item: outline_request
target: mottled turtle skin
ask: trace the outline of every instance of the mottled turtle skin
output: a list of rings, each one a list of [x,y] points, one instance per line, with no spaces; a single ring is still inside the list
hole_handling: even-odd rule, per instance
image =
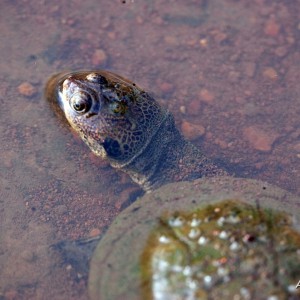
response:
[[[89,291],[92,299],[266,299],[270,300],[299,299],[299,292],[296,288],[300,275],[300,244],[299,223],[295,222],[296,216],[300,214],[299,199],[280,189],[255,180],[235,179],[204,156],[202,152],[184,138],[176,128],[171,113],[160,105],[146,92],[131,81],[108,71],[81,71],[57,74],[50,79],[46,88],[46,96],[66,118],[71,126],[95,154],[109,161],[112,166],[125,172],[147,192],[154,191],[136,202],[120,215],[118,219],[98,245],[92,260],[89,281]],[[187,180],[191,182],[175,183]]]
[[[46,90],[46,95],[50,102],[58,103],[72,128],[80,135],[83,140],[95,154],[109,161],[112,166],[129,174],[134,181],[147,191],[153,190],[167,183],[195,179],[205,176],[207,177],[225,175],[226,171],[219,168],[203,155],[199,149],[189,142],[185,140],[175,126],[172,114],[166,109],[160,106],[149,94],[132,82],[116,74],[106,71],[82,71],[78,72],[58,74],[49,80]]]

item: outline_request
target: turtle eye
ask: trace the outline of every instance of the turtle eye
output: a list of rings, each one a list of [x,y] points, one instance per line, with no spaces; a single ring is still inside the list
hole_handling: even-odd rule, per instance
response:
[[[89,111],[92,105],[92,100],[91,96],[87,94],[78,93],[74,95],[73,96],[70,101],[71,106],[76,112],[81,114],[85,113]]]

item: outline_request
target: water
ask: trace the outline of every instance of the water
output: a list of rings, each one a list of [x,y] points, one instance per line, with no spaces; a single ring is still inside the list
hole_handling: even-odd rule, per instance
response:
[[[296,194],[300,194],[299,94],[299,61],[300,3],[280,1],[269,3],[265,1],[166,1],[94,1],[52,2],[35,1],[2,1],[0,8],[0,53],[2,58],[0,72],[0,174],[0,299],[87,299],[85,282],[48,247],[61,240],[94,235],[103,231],[126,204],[139,190],[128,177],[113,170],[105,163],[94,157],[86,147],[55,114],[43,98],[43,88],[48,77],[53,73],[68,69],[84,69],[106,68],[134,80],[141,86],[153,92],[174,114],[179,128],[212,158],[228,166],[240,176],[262,179],[286,189]]]

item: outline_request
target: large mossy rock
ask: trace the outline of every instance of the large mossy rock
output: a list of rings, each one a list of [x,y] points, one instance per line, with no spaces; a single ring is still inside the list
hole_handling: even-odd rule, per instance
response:
[[[296,286],[300,278],[300,224],[298,218],[300,214],[300,199],[284,190],[266,183],[254,180],[224,177],[222,178],[199,179],[195,181],[169,184],[141,198],[120,214],[98,245],[91,262],[89,278],[89,292],[92,300],[101,299],[263,299],[300,299],[300,289],[296,290]]]

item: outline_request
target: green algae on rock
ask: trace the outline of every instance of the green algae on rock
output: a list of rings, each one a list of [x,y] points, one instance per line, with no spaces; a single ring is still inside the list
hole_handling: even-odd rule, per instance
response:
[[[279,188],[260,181],[228,177],[199,179],[191,182],[174,183],[166,185],[138,200],[120,214],[99,243],[91,261],[89,279],[89,292],[92,300],[101,299],[231,299],[300,299],[300,291],[295,289],[300,275],[300,224],[298,219],[300,215],[299,198]]]

